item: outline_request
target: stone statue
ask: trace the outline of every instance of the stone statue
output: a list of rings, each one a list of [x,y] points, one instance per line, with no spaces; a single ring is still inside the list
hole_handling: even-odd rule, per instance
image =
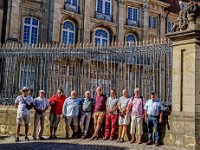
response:
[[[182,30],[186,30],[188,28],[188,24],[191,22],[195,22],[195,21],[198,15],[199,17],[200,13],[200,6],[197,4],[193,2],[189,2],[187,6],[182,10],[180,11],[179,16],[176,23],[174,23],[173,30],[172,28],[173,32],[174,32]]]

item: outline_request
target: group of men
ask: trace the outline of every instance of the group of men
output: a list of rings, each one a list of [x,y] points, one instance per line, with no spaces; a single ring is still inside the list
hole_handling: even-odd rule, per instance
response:
[[[159,126],[163,121],[163,110],[161,101],[158,97],[157,99],[155,91],[150,93],[150,99],[146,101],[141,95],[139,88],[135,88],[132,97],[128,96],[128,89],[123,89],[121,97],[117,98],[115,89],[110,89],[110,96],[107,98],[102,92],[102,88],[98,87],[96,90],[96,95],[93,99],[91,96],[90,91],[86,91],[84,98],[78,98],[76,91],[72,91],[70,97],[67,98],[64,94],[64,92],[61,88],[57,92],[57,94],[48,99],[45,96],[45,91],[40,89],[39,93],[39,97],[34,99],[30,96],[28,87],[21,88],[21,95],[17,97],[15,101],[15,105],[17,109],[17,116],[16,120],[17,124],[16,133],[16,137],[15,141],[18,142],[19,138],[20,126],[24,120],[25,126],[25,140],[29,142],[28,133],[28,127],[30,119],[30,114],[29,110],[33,107],[35,110],[34,119],[34,123],[33,140],[36,140],[37,136],[37,127],[40,120],[40,129],[38,137],[41,140],[45,139],[42,137],[44,126],[45,113],[49,106],[51,108],[49,117],[50,123],[50,134],[49,139],[53,139],[57,138],[56,133],[57,128],[59,124],[61,117],[63,117],[65,121],[66,127],[66,139],[70,138],[69,137],[69,129],[72,124],[73,126],[73,138],[77,138],[78,130],[79,125],[80,127],[82,139],[85,139],[88,135],[89,126],[91,118],[93,118],[94,132],[90,140],[94,140],[98,138],[101,127],[105,117],[105,132],[102,140],[114,140],[115,132],[118,124],[118,135],[117,142],[124,142],[124,138],[127,131],[127,127],[130,122],[131,126],[130,129],[131,139],[130,143],[136,143],[136,125],[138,133],[137,143],[142,145],[143,125],[144,120],[147,124],[148,132],[148,139],[147,145],[155,144],[157,147],[159,144]],[[153,139],[153,130],[156,137],[154,137],[155,141]]]

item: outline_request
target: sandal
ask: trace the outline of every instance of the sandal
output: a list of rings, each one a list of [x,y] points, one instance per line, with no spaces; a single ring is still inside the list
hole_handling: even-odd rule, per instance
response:
[[[124,142],[124,139],[122,137],[119,142],[122,143]]]

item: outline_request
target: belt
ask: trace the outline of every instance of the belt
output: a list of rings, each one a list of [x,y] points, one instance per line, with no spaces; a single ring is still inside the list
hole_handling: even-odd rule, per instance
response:
[[[161,116],[158,116],[148,115],[148,117],[150,117],[157,118]]]
[[[81,112],[87,112],[85,113],[91,112],[93,111],[83,111]]]

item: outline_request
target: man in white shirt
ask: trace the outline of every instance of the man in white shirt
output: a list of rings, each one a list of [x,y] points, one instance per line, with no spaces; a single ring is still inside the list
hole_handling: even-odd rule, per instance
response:
[[[25,128],[25,141],[29,141],[28,134],[28,127],[30,119],[30,114],[29,109],[33,108],[32,107],[33,102],[33,98],[29,95],[29,89],[26,87],[24,87],[20,90],[21,94],[21,95],[16,98],[15,102],[15,106],[17,109],[17,113],[16,122],[17,126],[16,131],[16,137],[15,142],[19,142],[19,134],[21,125],[24,120]]]
[[[63,117],[64,119],[65,117],[66,129],[66,138],[68,138],[69,127],[70,127],[72,120],[73,122],[74,129],[73,133],[73,137],[76,138],[77,138],[78,126],[78,121],[79,109],[80,101],[81,101],[78,97],[77,99],[77,95],[76,91],[72,91],[71,93],[71,97],[67,98],[64,103],[62,111]]]
[[[33,140],[36,140],[36,137],[37,127],[40,120],[40,129],[39,134],[38,136],[40,140],[44,140],[43,136],[42,138],[44,126],[45,114],[47,113],[45,113],[49,106],[49,104],[48,100],[45,96],[45,92],[44,90],[40,90],[39,93],[39,97],[35,98],[33,101],[33,105],[35,110],[34,119],[34,127],[33,136]]]

